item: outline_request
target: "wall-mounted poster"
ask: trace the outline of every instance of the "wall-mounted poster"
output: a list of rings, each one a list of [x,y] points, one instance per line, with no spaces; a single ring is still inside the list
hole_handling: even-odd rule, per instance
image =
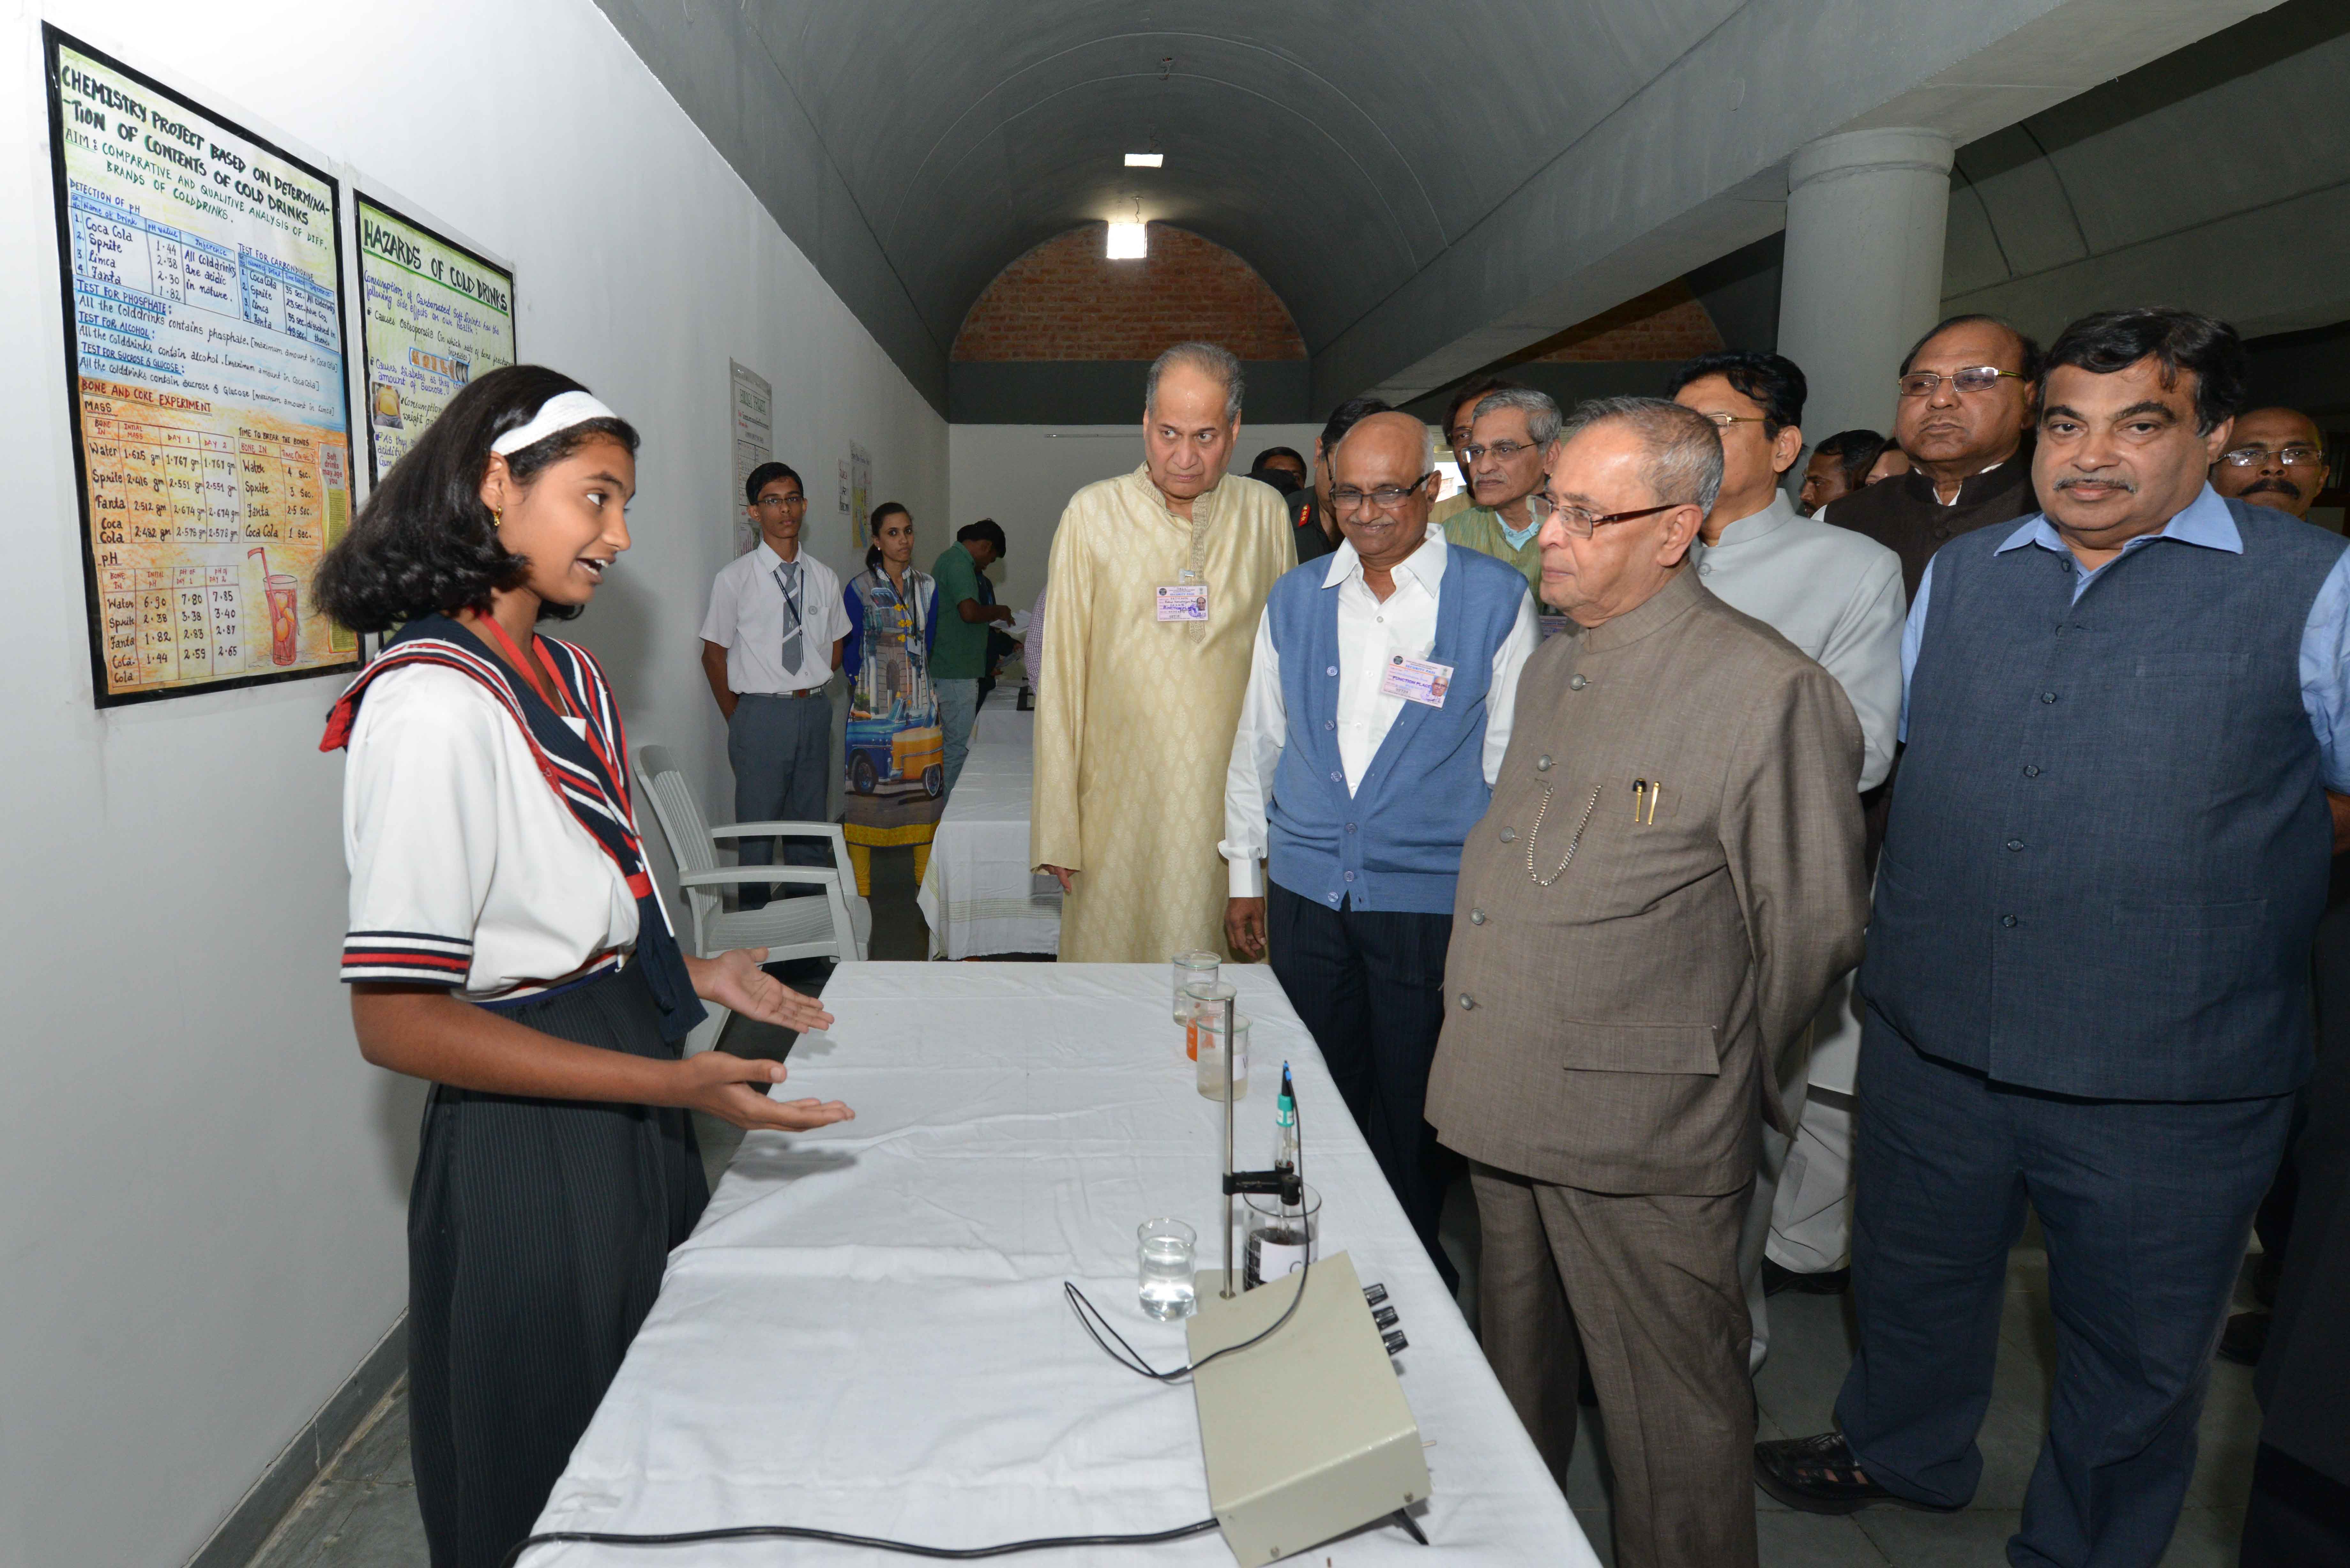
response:
[[[765,379],[738,362],[730,360],[730,389],[735,483],[731,496],[744,497],[750,473],[763,463],[773,460],[772,388]],[[737,555],[747,553],[760,543],[760,534],[744,509],[730,508],[733,520],[732,532]]]
[[[873,500],[873,468],[871,456],[860,444],[851,441],[849,461],[851,526],[854,552],[860,559],[870,544],[869,514]]]
[[[357,663],[358,639],[312,610],[310,579],[320,555],[348,525],[353,491],[345,366],[338,185],[327,174],[45,24],[43,34],[66,324],[67,386],[80,492],[95,698],[100,707],[331,672]]]
[[[482,373],[516,362],[513,274],[362,193],[356,195],[371,475],[379,482],[464,385]]]

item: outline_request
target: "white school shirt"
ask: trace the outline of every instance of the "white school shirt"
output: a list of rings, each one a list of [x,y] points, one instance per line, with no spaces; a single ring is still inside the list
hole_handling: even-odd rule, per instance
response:
[[[1425,660],[1432,650],[1448,549],[1440,525],[1430,524],[1423,545],[1390,573],[1395,589],[1384,603],[1369,589],[1352,542],[1343,542],[1329,558],[1322,586],[1337,587],[1336,627],[1340,677],[1334,722],[1348,794],[1353,794],[1408,699],[1380,691],[1390,656]],[[1263,862],[1268,848],[1267,812],[1275,773],[1285,743],[1286,723],[1278,651],[1272,639],[1269,608],[1260,618],[1248,684],[1228,771],[1225,805],[1226,836],[1218,848],[1227,862],[1230,897],[1263,897]],[[1520,601],[1516,621],[1492,659],[1482,768],[1488,787],[1493,784],[1509,744],[1519,672],[1541,639],[1530,594]]]
[[[802,648],[799,666],[786,670],[781,663],[785,610],[782,590],[774,578],[782,558],[764,542],[718,572],[714,581],[701,639],[727,649],[728,685],[733,692],[774,695],[826,686],[832,677],[831,646],[850,630],[837,576],[802,546],[795,558],[801,570]]]
[[[469,960],[458,994],[475,1002],[522,997],[634,944],[639,929],[637,903],[616,863],[556,796],[510,711],[477,680],[454,670],[419,665],[384,672],[364,695],[348,742],[344,794],[344,844],[350,881],[344,980],[422,978],[394,956],[402,951],[446,954]],[[374,973],[363,960],[369,939],[379,939],[387,958]]]

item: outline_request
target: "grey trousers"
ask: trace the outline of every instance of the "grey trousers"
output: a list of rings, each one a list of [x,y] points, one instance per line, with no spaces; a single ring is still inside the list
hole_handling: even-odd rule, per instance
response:
[[[1478,1163],[1471,1167],[1482,1234],[1478,1309],[1483,1353],[1563,1491],[1575,1439],[1579,1358],[1588,1355],[1614,1476],[1615,1563],[1621,1568],[1754,1568],[1758,1550],[1751,1456],[1755,1420],[1747,1367],[1749,1321],[1736,1261],[1748,1191],[1712,1196],[1610,1194],[1549,1184]]]
[[[826,820],[829,784],[831,703],[823,698],[792,698],[748,693],[741,695],[728,725],[728,756],[735,778],[734,810],[736,822],[776,820],[820,822]],[[819,839],[782,840],[784,865],[830,867],[833,862],[828,845]],[[738,841],[738,862],[744,866],[774,864],[775,839],[760,837]],[[762,908],[770,897],[769,886],[745,885],[738,900],[743,908]],[[781,897],[802,889],[783,887]]]

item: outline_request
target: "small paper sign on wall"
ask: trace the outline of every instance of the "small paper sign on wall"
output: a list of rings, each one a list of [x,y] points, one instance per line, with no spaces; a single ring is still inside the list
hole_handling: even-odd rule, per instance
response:
[[[771,383],[740,363],[730,360],[732,437],[734,458],[734,483],[731,498],[743,498],[750,473],[761,464],[774,460]],[[743,554],[757,545],[760,535],[743,507],[730,507],[736,554]]]

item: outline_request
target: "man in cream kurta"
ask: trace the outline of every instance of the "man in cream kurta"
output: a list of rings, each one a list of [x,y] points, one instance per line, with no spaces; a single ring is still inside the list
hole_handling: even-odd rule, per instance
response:
[[[1157,962],[1187,949],[1222,950],[1227,875],[1220,856],[1225,774],[1250,669],[1254,635],[1272,584],[1295,563],[1295,542],[1280,494],[1266,484],[1225,472],[1239,428],[1240,366],[1225,350],[1188,343],[1168,351],[1154,367],[1145,424],[1147,462],[1133,472],[1085,487],[1068,503],[1052,546],[1045,669],[1038,694],[1031,856],[1037,867],[1062,875],[1066,891],[1060,952],[1063,961]]]

